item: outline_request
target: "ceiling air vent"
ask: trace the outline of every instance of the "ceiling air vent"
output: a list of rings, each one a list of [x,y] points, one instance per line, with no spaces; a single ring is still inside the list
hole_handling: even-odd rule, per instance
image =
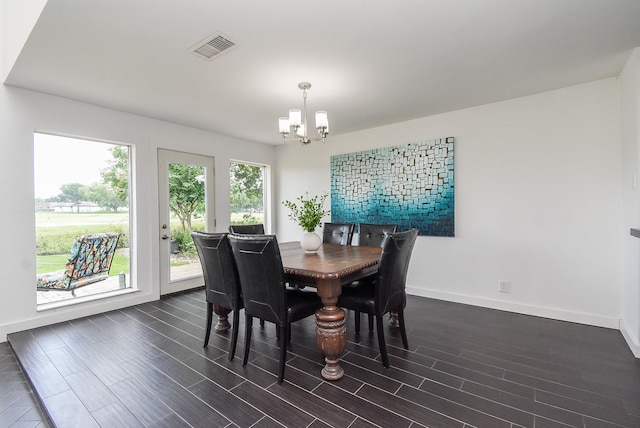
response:
[[[215,33],[197,44],[190,49],[191,52],[203,58],[210,60],[235,46],[236,44],[220,33]]]

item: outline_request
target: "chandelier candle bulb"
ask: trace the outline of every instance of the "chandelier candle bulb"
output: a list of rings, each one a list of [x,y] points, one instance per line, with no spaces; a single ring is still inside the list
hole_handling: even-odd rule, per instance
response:
[[[320,130],[324,129],[328,129],[328,119],[327,112],[325,111],[317,111],[316,114],[316,129]]]
[[[291,126],[298,126],[302,125],[301,114],[301,110],[299,109],[292,109],[290,110],[289,111],[289,121]]]
[[[289,134],[290,130],[290,123],[288,118],[286,117],[280,117],[279,120],[279,132],[285,134]]]

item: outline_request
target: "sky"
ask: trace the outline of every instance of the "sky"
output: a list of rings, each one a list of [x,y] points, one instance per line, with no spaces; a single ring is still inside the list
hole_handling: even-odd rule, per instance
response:
[[[59,195],[61,185],[71,183],[91,184],[102,181],[100,171],[108,166],[107,160],[112,159],[112,154],[107,150],[114,145],[91,141],[39,133],[34,133],[34,170],[35,198],[47,198]]]

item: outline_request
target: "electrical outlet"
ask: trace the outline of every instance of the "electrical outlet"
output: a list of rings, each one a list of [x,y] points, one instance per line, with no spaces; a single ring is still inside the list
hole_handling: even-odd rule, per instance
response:
[[[504,280],[500,280],[499,283],[499,291],[503,293],[510,293],[511,289],[511,286],[510,281]]]

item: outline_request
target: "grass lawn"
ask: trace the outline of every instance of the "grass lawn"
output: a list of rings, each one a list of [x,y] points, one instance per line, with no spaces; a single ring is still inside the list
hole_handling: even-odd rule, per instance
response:
[[[115,229],[128,233],[129,227],[129,212],[106,212],[84,213],[67,213],[45,212],[36,212],[36,232],[37,236],[48,236],[66,234],[75,236],[92,233],[100,233],[112,231]]]

